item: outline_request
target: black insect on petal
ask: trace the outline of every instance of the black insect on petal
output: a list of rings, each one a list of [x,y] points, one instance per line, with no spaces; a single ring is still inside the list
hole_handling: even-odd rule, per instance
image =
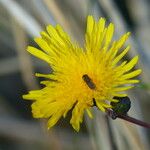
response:
[[[114,99],[120,100],[117,102],[111,102],[112,110],[118,115],[126,115],[129,110],[131,106],[131,102],[129,98],[130,97],[125,96],[127,97],[114,97]]]
[[[89,88],[93,90],[96,89],[96,85],[95,85],[90,77],[86,74],[85,73],[82,77],[82,78],[85,82]]]

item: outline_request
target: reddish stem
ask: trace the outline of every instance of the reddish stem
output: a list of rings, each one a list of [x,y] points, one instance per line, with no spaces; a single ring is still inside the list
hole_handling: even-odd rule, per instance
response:
[[[148,128],[150,128],[150,124],[142,121],[134,118],[127,115],[118,115],[118,117],[116,117],[127,121],[141,126]]]
[[[106,109],[108,110],[106,111],[108,116],[112,118],[112,119],[116,119],[119,118],[127,121],[135,124],[138,125],[148,128],[150,128],[150,124],[142,121],[129,116],[125,114],[123,115],[117,114],[112,110],[110,109]]]

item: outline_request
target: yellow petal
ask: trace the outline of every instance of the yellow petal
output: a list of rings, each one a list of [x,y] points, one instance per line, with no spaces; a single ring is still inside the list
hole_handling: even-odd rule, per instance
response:
[[[124,81],[120,81],[117,83],[121,85],[122,84],[130,84],[139,83],[139,80],[122,80]]]
[[[86,110],[89,117],[92,118],[93,118],[93,114],[92,114],[90,109],[88,107]]]
[[[114,54],[113,52],[110,59],[113,59],[116,55],[118,52],[118,51],[124,44],[128,38],[130,34],[130,32],[129,32],[125,34],[115,43],[114,52]]]
[[[105,41],[105,45],[107,48],[110,43],[112,39],[114,31],[114,25],[111,23],[110,23],[107,29],[106,34]]]
[[[70,123],[71,123],[73,128],[78,132],[80,128],[80,122],[81,124],[83,120],[84,108],[85,110],[85,105],[81,103],[77,103],[72,112],[72,117],[70,121]]]
[[[117,44],[116,48],[117,46],[117,49],[120,49],[124,44],[130,35],[130,32],[128,32],[125,34],[118,40]]]
[[[39,45],[42,50],[49,54],[50,50],[50,48],[46,41],[41,38],[34,38],[34,41]]]
[[[49,129],[55,125],[58,121],[62,115],[62,112],[58,112],[52,116],[48,121],[48,125],[47,123],[48,129]]]
[[[134,71],[133,71],[122,76],[121,79],[124,80],[122,79],[126,80],[124,79],[129,79],[134,77],[140,74],[141,73],[141,69],[139,69]]]
[[[103,106],[100,101],[96,100],[96,104],[101,111],[104,112],[106,111],[104,107]]]
[[[48,55],[41,51],[36,48],[29,46],[27,47],[27,51],[31,53],[33,55],[47,62],[48,63],[50,63],[50,59]]]
[[[112,66],[116,65],[124,56],[128,51],[129,51],[130,47],[129,45],[125,50],[114,59],[112,63]]]
[[[125,86],[127,87],[122,87],[114,88],[113,92],[114,91],[115,92],[119,92],[127,90],[133,88],[135,86]]]
[[[138,56],[136,56],[126,64],[123,68],[123,72],[126,72],[132,69],[136,64],[138,60]]]
[[[88,16],[87,21],[87,26],[86,33],[90,36],[92,32],[94,24],[94,20],[92,16]]]

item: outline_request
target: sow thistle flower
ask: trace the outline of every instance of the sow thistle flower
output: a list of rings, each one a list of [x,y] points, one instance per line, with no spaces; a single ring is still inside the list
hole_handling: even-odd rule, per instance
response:
[[[130,34],[129,32],[123,35],[120,39],[116,41],[111,41],[114,33],[114,26],[111,22],[106,28],[104,18],[100,18],[100,19],[97,23],[92,16],[88,16],[87,21],[87,26],[85,36],[85,45],[82,49],[77,43],[73,43],[67,33],[65,33],[61,26],[57,25],[54,27],[51,25],[47,26],[46,31],[41,32],[41,37],[35,38],[35,42],[39,45],[40,49],[30,46],[27,49],[31,54],[45,61],[49,64],[53,71],[51,74],[41,74],[37,73],[36,76],[45,78],[46,79],[40,83],[45,87],[39,90],[30,91],[28,95],[23,95],[23,98],[29,100],[33,100],[32,108],[33,118],[48,118],[48,128],[54,126],[61,117],[66,117],[69,110],[72,110],[72,116],[70,122],[73,127],[78,132],[80,128],[80,123],[82,123],[83,119],[84,112],[86,111],[89,117],[92,118],[92,114],[91,109],[94,105],[98,107],[101,111],[105,112],[107,109],[112,107],[110,102],[117,102],[116,97],[122,97],[126,96],[125,91],[130,89],[135,85],[130,85],[140,81],[133,78],[141,73],[140,69],[133,71],[133,68],[136,64],[138,60],[138,56],[136,56],[129,61],[120,61],[126,55],[130,48],[130,46],[125,47],[124,45]]]

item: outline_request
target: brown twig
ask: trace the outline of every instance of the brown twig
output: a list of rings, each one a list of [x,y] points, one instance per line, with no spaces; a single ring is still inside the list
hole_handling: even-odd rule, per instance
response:
[[[119,118],[127,121],[133,123],[137,125],[142,126],[146,128],[150,128],[150,124],[142,121],[134,118],[127,115],[120,115],[116,118]]]
[[[150,124],[142,121],[129,116],[126,114],[116,114],[113,110],[109,109],[107,109],[107,115],[113,119],[113,120],[119,118],[127,121],[135,124],[146,128],[150,128]]]

